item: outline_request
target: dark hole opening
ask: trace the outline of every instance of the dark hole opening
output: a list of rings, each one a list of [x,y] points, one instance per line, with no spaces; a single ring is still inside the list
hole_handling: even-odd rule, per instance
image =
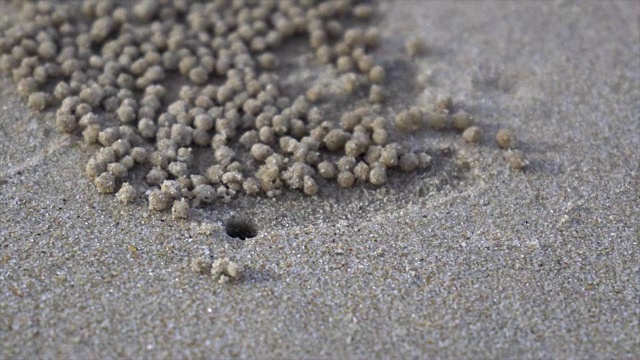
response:
[[[242,218],[232,218],[227,221],[225,229],[228,235],[233,238],[238,238],[243,240],[257,236],[257,229],[255,225],[248,219]]]

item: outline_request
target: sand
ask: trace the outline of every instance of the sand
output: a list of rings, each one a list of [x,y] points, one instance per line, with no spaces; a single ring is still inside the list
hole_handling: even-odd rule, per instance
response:
[[[405,138],[405,143],[434,150],[434,168],[414,174],[390,174],[390,184],[381,188],[342,189],[324,186],[314,199],[293,191],[276,200],[249,198],[196,210],[189,221],[173,221],[169,213],[149,213],[143,201],[124,207],[111,196],[98,195],[81,170],[92,151],[81,146],[77,137],[60,135],[53,129],[50,117],[30,114],[7,77],[0,81],[0,358],[363,358],[567,358],[630,359],[640,357],[640,245],[640,46],[639,3],[635,1],[472,2],[392,1],[381,4],[387,15],[380,25],[386,37],[380,51],[391,66],[397,95],[388,103],[393,109],[405,96],[423,101],[439,91],[449,92],[489,134],[507,126],[517,132],[532,164],[523,172],[511,171],[490,137],[477,146],[466,145],[460,135],[424,131]],[[216,257],[227,256],[245,266],[244,280],[224,285],[190,271],[190,260],[207,249]],[[413,68],[401,53],[405,37],[421,33],[431,50]],[[245,240],[231,239],[223,228],[231,215],[252,220],[259,235]],[[402,82],[411,80],[414,70],[427,85],[424,93]]]

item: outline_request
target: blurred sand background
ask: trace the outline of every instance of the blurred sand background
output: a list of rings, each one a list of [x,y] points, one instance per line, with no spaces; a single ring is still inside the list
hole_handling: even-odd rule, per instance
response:
[[[469,146],[456,134],[424,131],[403,139],[406,144],[434,149],[434,168],[415,174],[392,174],[390,183],[380,189],[324,187],[315,199],[293,191],[278,199],[249,198],[196,210],[190,221],[174,221],[169,214],[148,212],[144,201],[122,207],[113,196],[98,195],[82,170],[91,152],[74,137],[57,134],[47,117],[33,115],[15,94],[15,87],[7,77],[0,79],[0,358],[321,358],[516,358],[631,359],[640,357],[640,30],[638,1],[383,1],[380,26],[386,37],[379,52],[391,70],[389,86],[396,94],[387,105],[393,109],[416,98],[419,103],[440,91],[451,93],[456,103],[473,114],[488,135],[502,127],[515,129],[532,164],[525,172],[510,171],[490,135],[479,146]],[[209,248],[214,257],[228,256],[247,267],[240,283],[220,285],[191,271],[189,261]],[[227,236],[223,225],[233,215],[253,221],[259,236],[244,241]],[[403,54],[404,38],[420,33],[431,49],[413,65]],[[312,79],[302,51],[292,53],[289,72],[292,82]],[[2,1],[0,11],[10,13],[12,6]],[[425,83],[424,89],[413,84],[415,76]]]

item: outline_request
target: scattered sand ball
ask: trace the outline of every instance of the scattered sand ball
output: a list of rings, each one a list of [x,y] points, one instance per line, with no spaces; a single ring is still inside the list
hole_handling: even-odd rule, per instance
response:
[[[174,201],[172,208],[172,215],[174,219],[184,219],[188,218],[190,210],[190,206],[188,201],[185,199],[182,199]]]
[[[529,162],[525,154],[520,150],[509,150],[504,154],[510,167],[515,170],[523,170],[529,163]]]
[[[214,279],[221,283],[228,283],[229,281],[241,279],[240,278],[243,270],[241,266],[228,258],[221,258],[216,260],[211,264],[211,268],[210,272]]]
[[[369,178],[370,168],[366,163],[361,161],[354,167],[353,172],[356,179],[362,182],[367,182]]]
[[[88,177],[92,180],[93,180],[101,174],[107,170],[107,168],[106,163],[102,162],[99,161],[94,158],[90,158],[85,167],[85,172]]]
[[[451,96],[447,94],[439,94],[436,99],[435,106],[436,110],[439,112],[445,113],[449,113],[451,110],[453,104]]]
[[[473,144],[480,142],[480,141],[482,137],[482,133],[481,129],[477,126],[471,126],[464,131],[462,135],[463,139],[467,142]]]
[[[385,71],[383,67],[378,65],[377,65],[373,67],[372,67],[368,75],[370,81],[375,84],[379,84],[385,81]]]
[[[249,179],[245,179],[242,185],[243,190],[244,190],[247,195],[257,195],[260,191],[260,184],[257,179],[253,178],[247,178]]]
[[[112,193],[115,191],[116,185],[115,179],[113,175],[108,172],[104,172],[97,177],[94,181],[94,185],[99,193],[104,194]]]
[[[342,85],[342,90],[344,94],[349,95],[354,93],[358,85],[358,79],[356,74],[354,73],[347,73],[343,75],[342,75],[341,79]]]
[[[418,167],[420,163],[418,157],[415,153],[409,152],[402,155],[399,160],[399,165],[400,169],[406,172],[410,172],[415,171]]]
[[[390,145],[386,145],[381,151],[379,161],[385,166],[389,168],[397,166],[399,163],[399,156],[397,151],[395,147]]]
[[[374,11],[373,7],[367,4],[360,4],[353,7],[353,13],[356,18],[364,20],[369,19],[373,15]]]
[[[426,152],[422,152],[417,154],[419,162],[418,167],[422,169],[425,169],[430,167],[432,163],[432,157],[428,154]]]
[[[212,261],[206,257],[202,256],[198,256],[200,257],[194,257],[191,261],[190,266],[193,272],[197,274],[204,275],[209,275],[211,274],[212,266]]]
[[[124,179],[128,177],[128,171],[126,167],[122,164],[118,162],[114,162],[107,165],[107,171],[113,175],[115,179]]]
[[[405,46],[407,53],[410,57],[415,57],[421,55],[425,52],[427,47],[425,41],[420,37],[414,37],[412,38],[407,40]]]
[[[168,166],[168,172],[177,178],[185,176],[188,176],[189,174],[188,164],[185,163],[180,161],[173,161],[175,162],[171,162]]]
[[[164,170],[158,167],[154,167],[147,173],[146,178],[146,182],[150,185],[159,185],[168,178],[168,173]]]
[[[369,102],[374,103],[382,103],[385,97],[384,90],[381,86],[375,84],[371,86],[369,94]]]
[[[340,186],[344,188],[347,188],[352,187],[355,181],[355,177],[353,173],[349,171],[340,171],[337,176],[337,181]]]
[[[149,210],[162,211],[168,209],[171,202],[171,196],[168,194],[160,190],[154,190],[149,193],[148,198],[149,206]]]
[[[49,101],[49,94],[42,92],[35,92],[31,94],[30,93],[28,100],[28,107],[35,111],[42,111],[47,105]]]
[[[321,161],[317,166],[317,168],[319,175],[326,179],[333,179],[337,177],[338,173],[338,171],[335,165],[330,162],[326,161]]]
[[[385,184],[387,180],[386,166],[378,162],[374,162],[370,167],[369,180],[371,184],[378,186]]]
[[[379,44],[381,35],[380,34],[380,30],[374,27],[369,27],[365,32],[363,36],[364,45],[368,48],[376,48]]]
[[[463,131],[467,129],[473,125],[473,118],[471,115],[464,111],[460,111],[453,115],[452,116],[452,127],[456,130]]]
[[[350,139],[345,144],[345,155],[356,158],[363,154],[367,151],[369,144],[370,146],[370,141],[368,135],[361,133],[354,133]]]
[[[258,56],[258,62],[261,68],[265,70],[272,70],[278,67],[279,63],[277,58],[271,53],[265,53]]]
[[[340,126],[346,131],[353,131],[354,127],[360,124],[361,120],[361,118],[354,112],[346,112],[341,116],[340,121]]]
[[[270,156],[274,153],[272,148],[268,145],[267,145],[260,143],[255,143],[251,148],[251,156],[258,161],[263,162]]]
[[[211,186],[206,184],[196,185],[193,191],[195,198],[198,203],[211,203],[215,201],[217,195],[216,190]]]
[[[98,134],[98,140],[102,145],[106,147],[111,145],[121,137],[121,136],[119,128],[115,127],[111,127],[106,129],[105,129]]]
[[[83,139],[86,144],[94,144],[98,141],[98,137],[100,130],[100,126],[97,124],[91,124],[84,129],[82,135],[83,135]]]
[[[347,73],[351,71],[354,67],[354,63],[352,58],[348,56],[340,56],[336,62],[336,69],[341,73]]]
[[[124,204],[129,204],[133,202],[137,196],[137,192],[136,189],[127,182],[123,183],[120,189],[116,194],[117,199]]]
[[[438,112],[428,112],[425,116],[427,124],[433,129],[436,130],[442,130],[446,128],[447,126],[447,122],[446,115],[442,113]]]
[[[322,88],[319,86],[314,86],[310,88],[309,88],[306,93],[306,98],[309,102],[314,103],[321,101],[323,99],[324,95]]]
[[[76,129],[78,124],[77,121],[76,116],[68,114],[62,114],[56,116],[56,128],[59,132],[64,133],[72,133]]]
[[[412,107],[408,110],[402,111],[396,115],[395,122],[397,128],[401,131],[406,133],[415,131],[421,128],[424,124],[423,113],[421,109],[417,107]]]
[[[143,164],[147,162],[147,160],[148,154],[146,149],[142,147],[135,147],[131,149],[130,153],[135,162],[139,164]]]
[[[337,167],[339,171],[352,171],[357,163],[355,158],[350,156],[344,156],[339,159],[337,163]]]
[[[496,135],[496,142],[500,148],[507,149],[513,149],[518,147],[518,140],[516,134],[512,130],[508,129],[500,129]]]
[[[313,178],[309,176],[304,176],[303,183],[303,190],[306,195],[312,196],[316,194],[318,194],[317,193],[319,189],[317,184]]]
[[[383,147],[378,145],[373,145],[368,148],[366,155],[365,153],[365,161],[370,165],[371,165],[379,160]]]
[[[164,180],[161,185],[160,190],[167,194],[173,198],[177,198],[180,195],[181,191],[181,187],[177,180]]]
[[[329,151],[337,151],[343,148],[347,141],[349,140],[350,136],[347,132],[339,129],[333,129],[327,133],[323,140],[324,144]]]

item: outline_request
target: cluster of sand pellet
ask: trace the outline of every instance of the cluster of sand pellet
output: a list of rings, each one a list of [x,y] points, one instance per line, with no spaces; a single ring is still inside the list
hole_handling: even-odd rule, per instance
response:
[[[365,99],[373,105],[385,102],[385,70],[372,54],[380,39],[379,30],[368,25],[376,10],[372,5],[349,0],[306,1],[281,0],[141,1],[86,0],[81,2],[59,3],[17,1],[21,17],[3,25],[0,41],[0,70],[13,77],[19,93],[34,111],[55,108],[55,126],[59,132],[81,135],[83,142],[98,149],[86,165],[85,172],[100,193],[115,193],[120,202],[131,203],[144,192],[151,210],[171,210],[175,218],[188,218],[191,207],[221,201],[228,202],[239,194],[276,196],[284,189],[297,189],[314,196],[324,182],[333,181],[346,188],[364,182],[378,186],[386,183],[388,170],[396,167],[406,172],[430,167],[431,157],[425,152],[409,152],[391,139],[390,125],[403,132],[413,132],[427,125],[437,130],[451,128],[463,132],[464,139],[475,144],[482,134],[470,115],[462,111],[450,115],[451,97],[439,97],[431,111],[412,106],[389,120],[377,114],[373,106],[346,111],[338,119],[329,118],[317,105],[327,100],[328,91],[339,91],[341,96],[357,97],[357,89],[367,88]],[[280,80],[273,72],[280,62],[274,51],[292,37],[306,37],[317,62],[335,68],[341,86],[339,90],[310,86],[304,94],[294,98],[281,94]],[[424,50],[423,42],[409,40],[406,51],[413,57]],[[144,187],[132,185],[132,173],[139,168],[145,169]],[[210,164],[202,164],[195,153],[206,149],[211,152]],[[184,81],[175,100],[171,94],[177,80]]]
[[[226,257],[217,259],[213,261],[207,256],[193,257],[190,264],[193,272],[202,275],[208,275],[210,276],[219,283],[223,284],[232,281],[236,281],[241,278],[243,269],[242,266]]]

